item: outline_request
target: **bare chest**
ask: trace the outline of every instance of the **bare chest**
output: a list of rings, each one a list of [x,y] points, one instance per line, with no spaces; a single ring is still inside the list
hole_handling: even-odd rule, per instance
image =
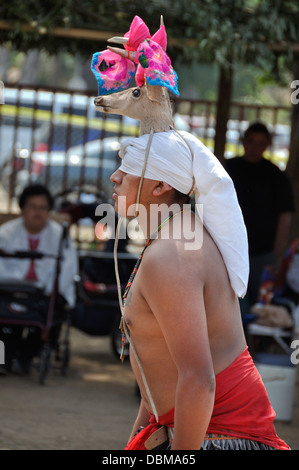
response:
[[[144,338],[148,336],[155,328],[155,318],[148,304],[145,300],[142,294],[141,283],[142,282],[138,272],[129,290],[125,299],[124,310],[124,316],[126,323],[131,335],[133,335],[138,338]]]

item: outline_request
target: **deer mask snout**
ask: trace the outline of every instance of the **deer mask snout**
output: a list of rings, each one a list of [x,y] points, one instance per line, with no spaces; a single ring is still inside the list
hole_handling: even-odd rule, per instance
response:
[[[95,106],[101,106],[102,98],[103,97],[99,96],[95,98],[94,101]]]

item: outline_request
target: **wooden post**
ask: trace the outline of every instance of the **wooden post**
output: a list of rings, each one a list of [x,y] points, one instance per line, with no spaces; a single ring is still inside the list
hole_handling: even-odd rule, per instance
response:
[[[227,124],[229,117],[230,104],[231,100],[233,83],[233,72],[232,67],[227,68],[221,67],[220,72],[218,86],[218,98],[217,107],[216,124],[215,133],[214,152],[218,159],[224,164],[224,157],[226,138]]]

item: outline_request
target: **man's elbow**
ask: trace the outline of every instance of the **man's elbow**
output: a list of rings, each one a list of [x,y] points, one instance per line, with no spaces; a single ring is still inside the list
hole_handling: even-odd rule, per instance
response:
[[[187,373],[183,374],[180,381],[184,384],[184,386],[189,388],[189,390],[193,390],[202,392],[209,394],[214,394],[216,387],[216,381],[214,373],[210,372],[204,373],[194,370]]]
[[[216,381],[215,376],[214,374],[210,374],[203,377],[199,377],[196,383],[199,388],[209,394],[214,394],[216,389]]]

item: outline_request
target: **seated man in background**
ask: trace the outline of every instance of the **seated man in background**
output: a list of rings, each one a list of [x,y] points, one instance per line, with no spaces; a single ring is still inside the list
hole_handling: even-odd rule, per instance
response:
[[[47,188],[41,185],[31,185],[24,189],[19,199],[19,204],[21,211],[21,216],[4,224],[0,228],[0,250],[9,251],[37,251],[44,254],[53,255],[58,255],[63,232],[63,226],[48,217],[53,207],[53,199]],[[32,359],[36,354],[40,345],[40,328],[30,327],[25,338],[22,326],[0,324],[0,338],[5,344],[5,369],[8,373],[14,364],[15,371],[24,373],[29,372]],[[36,282],[43,287],[45,293],[48,297],[53,289],[56,271],[56,258],[44,257],[39,259],[19,258],[7,258],[3,257],[0,261],[0,279]],[[63,248],[58,287],[58,301],[60,306],[72,308],[75,304],[75,291],[74,278],[78,271],[77,255],[71,240],[68,236]]]

